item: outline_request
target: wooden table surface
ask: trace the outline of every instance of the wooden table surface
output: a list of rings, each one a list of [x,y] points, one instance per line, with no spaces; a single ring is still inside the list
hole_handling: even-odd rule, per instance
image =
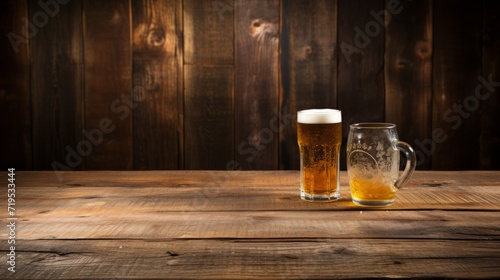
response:
[[[0,278],[25,279],[73,279],[112,278],[119,279],[170,278],[174,279],[291,278],[297,279],[322,278],[500,278],[500,171],[440,172],[416,172],[406,187],[399,191],[394,205],[382,208],[365,208],[354,205],[350,200],[346,172],[341,173],[341,200],[330,203],[313,203],[301,201],[299,197],[299,171],[88,171],[66,172],[60,182],[53,172],[23,172],[16,172],[15,238],[16,273],[8,271],[7,259],[9,251],[4,221],[8,223],[6,187],[1,202],[2,234],[0,263],[2,267]],[[7,172],[0,172],[0,179],[7,186]]]

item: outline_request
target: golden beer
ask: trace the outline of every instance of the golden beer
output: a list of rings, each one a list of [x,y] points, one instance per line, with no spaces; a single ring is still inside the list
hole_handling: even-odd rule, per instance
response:
[[[338,199],[339,195],[339,154],[342,137],[342,131],[341,114],[339,110],[325,109],[315,109],[311,110],[299,111],[297,127],[298,143],[300,151],[301,171],[301,198],[305,200],[316,201],[329,201]]]
[[[394,184],[383,180],[380,178],[364,179],[366,178],[358,178],[353,176],[349,181],[350,186],[351,190],[352,199],[356,201],[386,201],[391,202],[394,200],[396,191]]]

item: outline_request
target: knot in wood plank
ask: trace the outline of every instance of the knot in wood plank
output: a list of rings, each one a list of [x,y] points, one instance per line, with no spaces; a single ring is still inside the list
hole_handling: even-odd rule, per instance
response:
[[[161,28],[153,27],[148,31],[147,40],[147,44],[149,48],[156,49],[162,48],[166,41],[165,31]]]
[[[167,38],[166,31],[165,27],[154,23],[149,24],[140,24],[134,28],[133,34],[134,32],[133,41],[134,49],[137,54],[141,54],[142,58],[157,58],[166,55],[167,51]]]
[[[415,51],[416,57],[425,60],[423,59],[428,59],[431,57],[432,53],[432,49],[430,43],[427,41],[417,41],[415,45]]]
[[[317,43],[316,45],[315,42],[309,42],[305,44],[304,45],[298,46],[294,49],[294,55],[297,59],[299,61],[310,60],[314,61],[318,57],[319,53],[325,53],[322,49],[317,47]],[[328,59],[330,59],[333,52],[329,52],[329,54],[327,54]]]
[[[273,22],[259,18],[251,21],[249,28],[249,32],[251,36],[260,42],[267,40],[277,41],[278,39],[278,30],[279,30],[277,22]]]
[[[304,56],[306,58],[308,58],[312,56],[314,50],[312,46],[308,45],[303,48]]]

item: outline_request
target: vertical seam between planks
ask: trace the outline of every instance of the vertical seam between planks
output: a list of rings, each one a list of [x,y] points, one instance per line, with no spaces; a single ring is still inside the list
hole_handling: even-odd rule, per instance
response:
[[[182,25],[182,63],[180,67],[182,72],[182,84],[180,85],[181,89],[180,90],[182,94],[182,108],[183,112],[182,119],[183,117],[182,126],[182,132],[184,136],[186,135],[186,119],[185,115],[186,109],[186,103],[185,80],[186,73],[185,67],[185,61],[184,57],[185,53],[184,35],[185,29],[184,4],[184,0],[179,0],[180,4],[180,14],[181,18],[179,24]],[[182,139],[183,144],[182,146],[183,148],[181,152],[184,159],[183,165],[181,169],[185,170],[187,162],[186,151],[186,137],[184,137]]]
[[[289,89],[290,75],[289,71],[290,67],[288,59],[289,57],[289,50],[290,46],[288,29],[289,19],[285,13],[290,11],[287,6],[291,4],[285,0],[280,0],[280,16],[281,23],[279,41],[279,58],[278,58],[280,62],[279,66],[280,70],[280,100],[279,99],[280,106],[278,110],[279,117],[281,122],[281,115],[287,111],[285,109],[290,104],[286,104],[287,101],[289,101],[290,90]],[[280,136],[282,141],[287,143],[286,147],[290,147],[290,139],[284,139],[287,135],[291,135],[289,129],[285,128],[282,131]],[[284,151],[280,151],[280,157],[279,161],[284,170],[288,168],[287,163],[284,159]],[[283,144],[278,147],[283,149]],[[288,148],[286,152],[290,152]]]
[[[85,0],[81,0],[80,5],[81,13],[80,17],[81,21],[80,46],[81,52],[80,62],[81,61],[79,68],[80,68],[81,78],[80,87],[82,92],[82,96],[80,97],[80,101],[82,105],[82,112],[80,117],[82,124],[82,129],[86,129],[86,119],[87,115],[86,110],[87,110],[86,106],[87,102],[86,86],[85,63],[85,38],[86,30],[85,25],[86,21],[85,10]],[[85,170],[87,169],[87,164],[88,156],[83,156],[82,169]],[[84,140],[84,135],[80,132],[79,138],[77,139],[77,143]]]
[[[382,76],[382,81],[383,85],[382,87],[384,100],[383,103],[383,121],[386,122],[387,120],[386,114],[387,108],[387,103],[386,105],[387,99],[387,95],[385,75],[386,61],[385,62],[386,51],[387,29],[387,25],[385,25],[383,29],[383,35],[382,33],[383,38],[382,55],[382,72],[381,70]],[[383,0],[383,10],[385,14],[386,9],[386,2],[387,1]],[[385,15],[384,16],[384,21],[385,19]]]
[[[130,0],[128,1],[129,25],[129,41],[130,53],[129,51],[130,67],[131,71],[130,75],[131,81],[129,85],[130,87],[130,91],[131,95],[133,94],[134,78],[133,79],[134,73],[134,65],[133,56],[134,52],[133,45],[133,19],[134,21],[133,14],[133,6]],[[131,132],[131,150],[132,148],[131,155],[132,159],[131,160],[131,169],[136,171],[136,165],[134,156],[136,148],[134,138],[135,140],[134,131],[135,125],[135,121],[133,110],[130,110],[131,115],[132,113],[130,126]]]
[[[282,18],[282,0],[278,0],[278,17],[279,31],[277,49],[277,54],[276,58],[277,62],[277,83],[276,87],[277,91],[277,95],[276,112],[280,115],[280,111],[282,95],[281,88],[281,46]],[[280,170],[281,164],[281,142],[283,130],[278,130],[277,135],[278,135],[277,140],[277,163],[276,170]]]
[[[340,24],[339,19],[339,5],[338,1],[335,2],[336,12],[336,20],[335,18],[336,24],[336,38],[335,43],[336,41],[335,52],[335,63],[336,71],[335,76],[336,74],[335,81],[335,86],[336,94],[335,99],[337,109],[341,109],[339,107],[339,96],[340,96],[338,87],[339,75],[340,53],[340,49],[339,32],[340,28],[339,27]]]
[[[429,106],[430,110],[430,126],[427,132],[429,136],[434,124],[434,108],[435,90],[434,86],[435,82],[435,44],[435,20],[434,16],[435,6],[436,5],[433,0],[430,5],[431,13],[430,17],[431,21],[431,32],[432,32],[431,36],[432,44],[431,48],[432,52],[431,63],[431,74],[430,81],[431,85],[430,94],[430,102]],[[433,161],[433,155],[431,154],[428,158],[429,162],[429,166],[430,170],[434,170]]]
[[[235,99],[236,91],[235,93],[236,85],[236,46],[236,11],[237,7],[236,2],[238,0],[233,0],[233,29],[233,42],[232,40],[233,48],[232,53],[233,57],[232,62],[233,60],[232,67],[232,81],[233,81],[231,97],[232,109],[232,152],[233,150],[232,161],[236,161],[237,157],[236,136],[236,112]],[[227,164],[226,169],[227,171]]]
[[[28,24],[24,24],[23,34],[27,40],[26,48],[28,68],[28,92],[30,108],[30,125],[31,137],[30,141],[31,145],[31,169],[36,170],[37,168],[35,158],[35,145],[34,140],[35,136],[34,125],[34,110],[32,84],[32,68],[33,70],[32,64],[31,45],[31,40],[28,35],[29,31]],[[29,18],[29,1],[25,0],[25,14],[26,18]]]
[[[481,77],[484,77],[485,73],[485,53],[484,48],[485,44],[484,42],[486,33],[485,30],[486,13],[485,11],[486,1],[484,0],[482,1],[481,2],[481,14],[482,18],[481,23],[480,50],[480,58],[481,56],[480,67],[479,72]],[[482,150],[483,152],[484,146],[482,143],[481,139],[483,136],[483,130],[481,114],[481,110],[479,110],[479,120],[478,120],[480,132],[479,139],[479,155],[477,165],[478,169],[481,169],[483,160],[483,156]]]
[[[338,97],[339,96],[338,89],[338,78],[339,66],[338,68],[339,62],[339,35],[338,37],[339,29],[338,2],[339,1],[335,1],[333,7],[334,5],[334,15],[335,19],[334,24],[335,37],[334,54],[334,66],[335,70],[334,85],[334,89],[333,87],[335,94],[334,98],[335,104],[335,108],[339,110],[339,106]]]
[[[175,22],[176,26],[175,30],[176,42],[176,49],[179,53],[178,54],[176,70],[177,74],[177,100],[181,103],[179,107],[178,116],[179,134],[178,141],[179,145],[177,169],[185,170],[185,156],[184,152],[185,148],[185,111],[184,88],[184,29],[183,0],[176,0],[176,15],[177,19]]]

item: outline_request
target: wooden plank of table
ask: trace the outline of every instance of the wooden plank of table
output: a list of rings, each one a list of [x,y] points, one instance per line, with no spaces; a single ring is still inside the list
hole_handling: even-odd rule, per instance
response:
[[[385,21],[386,26],[385,43],[385,121],[395,123],[398,127],[399,138],[411,144],[416,152],[418,161],[417,165],[418,169],[431,169],[431,158],[427,155],[416,145],[415,141],[421,141],[431,136],[432,114],[431,107],[432,99],[432,2],[428,0],[415,2],[405,2],[396,10],[400,13],[389,13]]]
[[[56,16],[49,17],[43,11],[36,1],[28,1],[28,19],[33,19],[36,13],[46,15],[46,17],[38,16],[37,20],[45,23],[42,28],[31,29],[32,34],[29,43],[31,65],[30,70],[32,104],[33,148],[33,168],[37,170],[74,170],[83,169],[85,165],[84,157],[87,153],[82,132],[84,120],[84,82],[83,78],[82,9],[81,1],[70,1],[64,5],[58,5],[59,11]]]
[[[453,278],[458,279],[469,278],[498,278],[500,274],[498,270],[500,263],[498,256],[499,245],[498,241],[431,240],[405,239],[333,239],[308,240],[294,239],[251,239],[177,240],[173,239],[141,241],[135,240],[19,240],[23,251],[18,251],[19,265],[15,274],[9,275],[14,279],[79,279],[86,278],[169,279],[231,279],[284,278],[291,279],[328,278],[355,279],[382,278]],[[7,254],[1,254],[0,260],[5,264]]]
[[[500,114],[498,114],[498,108],[500,108],[500,102],[498,82],[500,81],[500,71],[498,68],[500,61],[500,55],[498,51],[500,48],[500,22],[497,16],[500,12],[500,1],[485,0],[483,10],[483,47],[482,76],[486,81],[490,81],[494,86],[490,84],[489,86],[483,85],[479,97],[482,101],[481,108],[481,116],[480,157],[481,161],[480,165],[481,169],[488,170],[500,170],[500,164],[500,131],[497,124],[500,123]]]
[[[440,172],[416,172],[407,188],[428,210],[408,210],[396,204],[387,208],[358,208],[351,205],[337,208],[343,201],[332,203],[311,203],[300,201],[296,192],[298,171],[152,171],[138,172],[83,171],[63,173],[61,183],[52,172],[16,172],[16,197],[17,271],[13,279],[100,278],[214,278],[267,278],[271,275],[290,278],[368,278],[372,277],[477,278],[499,278],[500,227],[498,223],[500,171]],[[187,210],[175,201],[190,203],[182,197],[194,199],[199,207]],[[262,201],[269,208],[277,207],[279,211],[270,211],[257,202]],[[346,173],[341,172],[341,184],[347,183]],[[7,254],[0,254],[0,262],[7,262]],[[0,180],[6,180],[7,172],[0,172]],[[353,262],[365,269],[352,269]]]
[[[19,234],[24,240],[53,239],[110,239],[116,238],[149,240],[166,239],[267,238],[301,238],[305,239],[326,238],[347,239],[354,238],[375,239],[379,238],[398,239],[490,240],[500,240],[500,226],[498,222],[499,211],[386,211],[382,210],[326,211],[212,211],[195,212],[191,211],[168,211],[158,207],[152,209],[148,207],[144,210],[128,207],[123,201],[120,209],[108,207],[104,199],[67,200],[70,208],[62,208],[55,205],[53,209],[39,211],[35,213],[28,211],[19,202],[16,212]]]
[[[245,170],[278,170],[278,150],[279,134],[281,125],[278,112],[279,76],[279,1],[275,0],[257,1],[237,0],[234,7],[235,19],[235,70],[234,121],[235,125],[234,129],[235,145],[236,150],[235,159],[238,163],[238,168]]]
[[[179,169],[183,160],[183,123],[182,119],[183,97],[181,91],[182,86],[178,87],[180,67],[179,49],[180,41],[178,31],[181,15],[180,10],[181,0],[156,1],[142,0],[140,1],[132,1],[132,10],[133,86],[132,90],[133,100],[133,117],[134,169]]]
[[[189,65],[185,65],[184,69],[185,85],[185,104],[187,109],[185,113],[185,139],[186,143],[185,158],[185,165],[186,169],[212,169],[225,170],[234,161],[234,144],[233,133],[234,129],[233,112],[233,66],[209,66],[209,67]]]
[[[481,38],[482,34],[481,5],[467,1],[434,1],[434,15],[436,19],[433,24],[434,28],[433,97],[432,111],[433,109],[432,137],[423,140],[421,146],[424,153],[432,157],[432,166],[433,170],[453,169],[457,170],[478,169],[481,126],[479,120],[479,101],[475,96],[475,87],[481,84],[477,77],[481,74]]]
[[[122,100],[133,100],[130,92],[132,85],[132,64],[130,38],[130,8],[129,1],[119,0],[109,1],[83,0],[84,16],[83,20],[84,34],[83,40],[84,44],[85,106],[85,126],[86,134],[85,138],[91,145],[91,152],[86,158],[86,168],[92,170],[128,170],[133,168],[133,158],[132,127],[133,119],[130,106]]]
[[[19,175],[17,180],[23,194],[34,205],[45,202],[41,198],[47,198],[45,207],[50,208],[52,203],[57,203],[57,207],[69,208],[66,199],[105,198],[111,208],[120,209],[124,200],[131,211],[159,207],[163,210],[190,211],[245,210],[326,210],[363,209],[351,203],[345,173],[341,174],[341,199],[333,203],[307,203],[300,201],[298,195],[299,177],[298,172],[202,172],[172,172],[125,172],[97,172],[67,173],[62,182],[57,182],[54,173],[38,173],[24,172]],[[481,172],[467,178],[467,173],[453,173],[447,176],[443,174],[440,179],[416,175],[409,185],[398,193],[396,203],[386,209],[455,209],[498,210],[500,206],[498,194],[498,172]],[[53,193],[57,193],[59,198],[51,198]],[[40,184],[47,185],[43,189],[37,188]],[[246,197],[243,202],[238,197]],[[469,181],[472,177],[477,181]],[[270,181],[273,187],[269,187]]]
[[[19,194],[27,202],[24,209],[35,209],[51,211],[55,208],[69,210],[72,202],[78,205],[83,202],[101,201],[106,203],[107,211],[118,211],[126,206],[130,211],[151,211],[160,209],[164,211],[260,211],[293,210],[301,211],[318,210],[334,211],[347,210],[362,210],[367,208],[356,206],[351,202],[346,173],[342,171],[340,176],[341,192],[341,200],[330,203],[306,203],[299,199],[299,171],[146,171],[136,172],[83,171],[75,173],[69,172],[62,174],[62,181],[52,172],[17,172],[16,179]],[[419,171],[414,174],[408,185],[398,192],[394,205],[382,209],[391,210],[433,209],[450,210],[500,210],[500,196],[498,190],[500,183],[500,175],[498,171],[446,172]],[[0,172],[0,178],[7,176]]]
[[[2,55],[0,57],[0,119],[3,120],[0,124],[0,130],[3,136],[0,148],[0,153],[3,157],[0,161],[0,169],[5,170],[8,168],[17,168],[23,170],[28,170],[32,169],[32,131],[31,108],[31,100],[29,83],[30,75],[28,47],[28,29],[22,19],[28,17],[27,1],[10,0],[0,2],[0,11],[4,11],[0,19],[0,52]]]
[[[292,1],[282,1],[282,28],[281,43],[282,91],[279,110],[283,125],[283,130],[280,134],[280,169],[299,169],[300,164],[300,157],[297,139],[296,115],[298,110],[317,108],[337,108],[337,55],[336,51],[337,39],[337,1],[321,0],[323,1]]]

